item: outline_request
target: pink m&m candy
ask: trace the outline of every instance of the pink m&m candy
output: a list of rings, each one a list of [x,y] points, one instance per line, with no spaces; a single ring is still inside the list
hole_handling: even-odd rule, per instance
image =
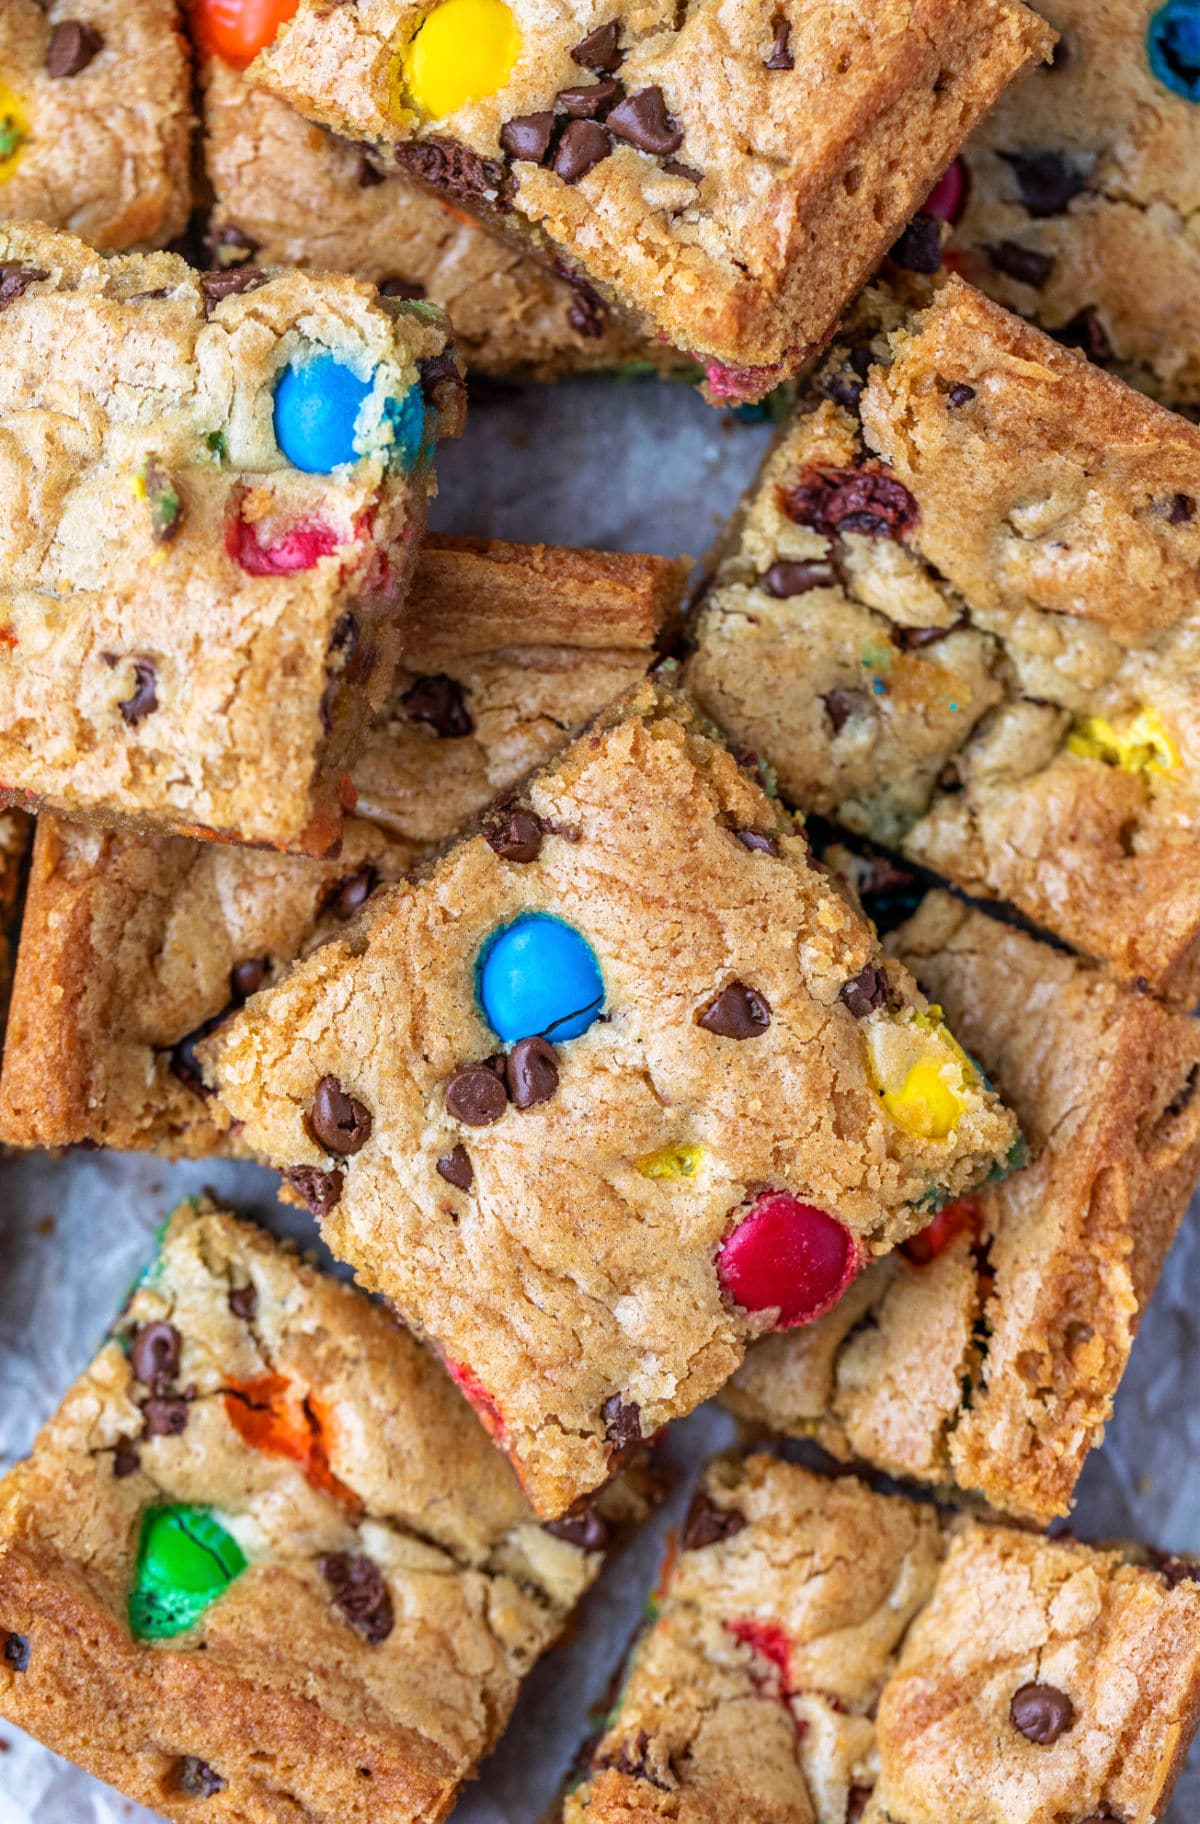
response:
[[[813,1320],[837,1303],[855,1276],[860,1263],[858,1246],[849,1231],[831,1215],[799,1200],[787,1191],[762,1192],[724,1243],[717,1256],[717,1272],[722,1289],[732,1301],[751,1312],[779,1307],[778,1329],[789,1329]]]
[[[290,574],[311,569],[324,557],[332,555],[339,547],[339,536],[332,527],[318,522],[302,523],[288,529],[268,544],[260,543],[255,528],[238,515],[228,521],[226,528],[226,548],[229,555],[249,575],[266,576]]]
[[[962,218],[966,205],[969,179],[966,165],[962,158],[956,158],[934,186],[923,204],[923,213],[929,214],[953,226]]]

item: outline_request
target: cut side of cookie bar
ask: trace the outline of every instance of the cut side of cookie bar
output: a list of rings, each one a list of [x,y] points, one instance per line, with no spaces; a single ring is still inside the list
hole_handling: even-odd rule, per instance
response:
[[[908,854],[976,895],[1010,900],[1034,922],[1164,994],[1193,1002],[1200,988],[1200,705],[1195,685],[1200,557],[1200,432],[954,279],[921,312],[892,294],[870,293],[777,443],[731,535],[700,613],[689,683],[709,712],[776,767],[783,796]]]
[[[190,205],[191,66],[175,0],[6,0],[0,11],[0,223],[37,222],[78,233],[99,249],[160,248],[186,229]],[[0,296],[7,282],[0,274]]]
[[[103,820],[322,855],[335,847],[352,794],[347,771],[372,716],[385,706],[401,644],[401,610],[423,525],[436,435],[458,429],[463,391],[441,316],[431,306],[383,298],[361,280],[253,271],[202,276],[168,253],[103,259],[72,237],[16,227],[0,232],[0,499],[6,507],[0,545],[0,800]]]
[[[930,1505],[874,1492],[853,1477],[825,1478],[768,1457],[716,1460],[708,1466],[617,1697],[562,1806],[561,1824],[627,1824],[664,1817],[685,1824],[950,1824],[1097,1824],[1161,1818],[1200,1713],[1200,1591],[1194,1566],[992,1526],[954,1522]]]
[[[923,1225],[928,1210],[1004,1167],[1017,1127],[898,964],[885,964],[865,922],[811,863],[792,824],[679,695],[648,683],[633,691],[419,881],[380,892],[351,931],[315,952],[199,1049],[246,1143],[278,1166],[323,1218],[329,1244],[438,1347],[511,1455],[538,1511],[557,1513],[602,1481],[625,1447],[698,1404],[728,1379],[753,1334],[805,1321],[838,1300],[861,1262]]]
[[[910,921],[884,941],[932,997],[1019,1118],[1031,1158],[1005,1181],[945,1207],[927,1230],[863,1273],[840,1306],[803,1331],[758,1342],[722,1397],[741,1418],[776,1431],[814,1438],[840,1457],[860,1458],[898,1475],[978,1492],[995,1508],[1043,1523],[1067,1513],[1087,1452],[1100,1443],[1137,1328],[1200,1170],[1200,1022],[1116,982],[1110,975],[935,890]]]
[[[0,811],[0,1058],[2,1056],[17,944],[18,908],[23,884],[24,864],[33,830],[32,821],[20,811]]]
[[[591,0],[569,0],[553,16],[530,0],[361,0],[352,8],[306,1],[250,67],[250,78],[346,138],[369,143],[380,157],[582,275],[641,332],[697,355],[714,400],[761,397],[820,345],[846,301],[868,276],[968,132],[1007,82],[1054,42],[1043,22],[1013,0],[854,0],[841,7],[760,0],[731,9],[716,0],[598,10]]]
[[[589,1515],[588,1548],[537,1523],[512,1473],[437,1363],[375,1303],[308,1266],[257,1228],[203,1203],[180,1207],[108,1342],[0,1489],[0,1712],[56,1749],[171,1819],[243,1820],[249,1817],[439,1820],[506,1722],[525,1672],[556,1637],[596,1571],[613,1524],[638,1515],[632,1487],[616,1485]]]
[[[245,1150],[223,1105],[206,1092],[194,1047],[230,1009],[279,976],[293,959],[343,928],[379,884],[395,882],[564,742],[566,728],[583,723],[643,675],[674,623],[687,565],[663,558],[431,537],[422,546],[409,599],[406,655],[389,701],[353,765],[359,813],[345,822],[339,855],[325,861],[92,826],[44,813],[40,820],[24,920],[15,1010],[0,1088],[0,1132],[16,1145],[62,1146],[82,1141],[190,1155]]]

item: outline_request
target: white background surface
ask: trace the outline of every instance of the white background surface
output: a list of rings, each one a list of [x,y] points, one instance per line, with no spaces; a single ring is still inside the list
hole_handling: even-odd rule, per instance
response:
[[[515,392],[473,390],[468,434],[441,455],[442,490],[432,518],[437,529],[527,540],[701,555],[753,472],[767,433],[714,414],[689,392],[663,385],[593,381]],[[0,1470],[19,1459],[73,1377],[84,1367],[148,1256],[155,1225],[182,1196],[207,1186],[240,1210],[316,1243],[307,1219],[275,1204],[273,1173],[219,1162],[171,1166],[150,1158],[78,1152],[62,1157],[32,1156],[0,1163]],[[1200,1203],[1195,1201],[1141,1332],[1105,1444],[1086,1468],[1072,1525],[1085,1540],[1134,1537],[1170,1550],[1200,1551]],[[672,1430],[667,1445],[681,1482],[667,1508],[608,1569],[584,1605],[572,1635],[531,1676],[507,1735],[455,1813],[455,1824],[537,1824],[586,1728],[587,1706],[601,1696],[655,1579],[662,1534],[685,1505],[687,1469],[732,1440],[732,1425],[708,1407]],[[0,1722],[0,1824],[108,1824],[151,1817]],[[1200,1749],[1178,1787],[1168,1824],[1200,1824]]]

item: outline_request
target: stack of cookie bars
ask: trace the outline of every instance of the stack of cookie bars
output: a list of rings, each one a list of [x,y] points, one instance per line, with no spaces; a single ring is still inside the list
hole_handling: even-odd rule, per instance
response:
[[[1200,1560],[1063,1531],[1200,1167],[1200,8],[1196,0],[653,0],[190,0],[0,0],[0,1012],[0,1143],[12,1152],[104,1147],[274,1166],[281,1198],[355,1274],[355,1287],[206,1195],[164,1214],[150,1261],[91,1362],[0,1488],[0,1713],[133,1799],[185,1824],[423,1824],[447,1817],[608,1556],[668,1496],[680,1514],[640,1630],[554,1807],[563,1824],[1162,1824],[1200,1715]],[[777,422],[763,465],[696,581],[687,560],[426,533],[439,440],[463,433],[469,373],[526,386],[581,372],[698,386],[711,408]],[[743,1441],[667,1488],[662,1433],[715,1395]],[[15,1786],[13,1818],[53,1821]]]

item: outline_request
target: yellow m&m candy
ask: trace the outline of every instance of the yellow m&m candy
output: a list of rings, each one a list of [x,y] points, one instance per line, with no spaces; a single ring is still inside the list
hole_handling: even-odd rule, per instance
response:
[[[13,175],[29,133],[28,117],[21,102],[12,90],[0,79],[0,184]]]
[[[436,119],[451,115],[466,104],[496,93],[508,80],[520,50],[520,36],[510,8],[501,0],[442,0],[424,18],[401,56],[401,74],[408,101],[424,116]]]
[[[1067,750],[1081,758],[1096,759],[1125,771],[1165,773],[1178,764],[1178,753],[1162,721],[1153,709],[1144,708],[1119,727],[1100,716],[1084,718],[1067,737]]]
[[[911,1010],[882,1019],[874,1019],[863,1029],[870,1069],[886,1113],[907,1133],[922,1140],[942,1140],[949,1137],[966,1107],[975,1078],[974,1066],[941,1022],[940,1009],[934,1005],[925,1011]]]
[[[678,1181],[693,1178],[699,1173],[704,1157],[704,1148],[693,1144],[679,1143],[666,1146],[656,1152],[643,1156],[635,1161],[636,1169],[645,1177],[656,1180]]]

